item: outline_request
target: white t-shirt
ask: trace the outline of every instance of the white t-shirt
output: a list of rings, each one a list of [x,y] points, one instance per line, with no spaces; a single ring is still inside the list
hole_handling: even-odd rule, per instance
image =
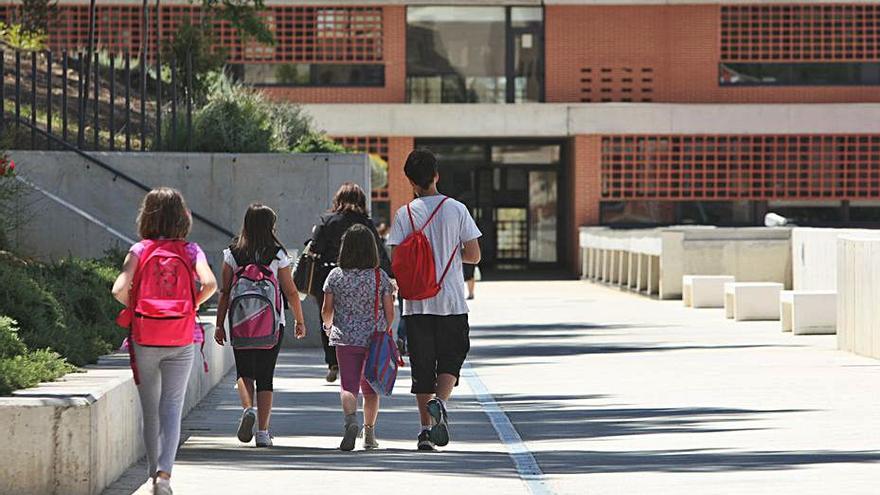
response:
[[[464,314],[468,313],[462,276],[461,247],[463,243],[477,239],[482,235],[465,205],[450,198],[443,205],[424,232],[432,248],[438,281],[454,252],[454,257],[438,295],[432,298],[419,301],[404,301],[404,315],[423,314],[446,316]],[[440,195],[417,198],[410,204],[416,229],[423,227],[431,214],[444,197]],[[401,244],[413,231],[406,206],[398,209],[387,244],[394,246]]]
[[[281,282],[278,274],[280,269],[285,268],[291,265],[291,260],[287,254],[283,250],[279,249],[279,250],[269,267],[279,284],[279,290],[281,290]],[[239,267],[232,254],[230,249],[228,248],[223,251],[223,259],[225,264],[230,266],[233,271],[237,270]],[[281,311],[280,324],[285,325],[285,311]]]

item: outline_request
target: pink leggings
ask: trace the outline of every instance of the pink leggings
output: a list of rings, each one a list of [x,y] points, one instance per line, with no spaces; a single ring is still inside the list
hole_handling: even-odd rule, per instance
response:
[[[369,350],[367,347],[353,346],[335,346],[338,363],[341,386],[341,390],[349,392],[357,397],[359,387],[362,395],[374,395],[375,392],[372,387],[364,378],[363,372]]]

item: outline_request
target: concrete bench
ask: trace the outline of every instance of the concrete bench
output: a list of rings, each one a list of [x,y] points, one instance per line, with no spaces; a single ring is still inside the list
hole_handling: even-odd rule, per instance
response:
[[[724,284],[724,302],[725,316],[737,321],[752,320],[778,320],[780,316],[779,296],[784,287],[782,283],[768,282],[733,282]]]
[[[720,308],[724,306],[724,285],[735,281],[735,277],[724,275],[684,275],[682,281],[682,297],[684,305],[688,307],[699,308]]]
[[[790,331],[797,335],[803,335],[836,334],[837,291],[799,291],[782,291],[780,295],[780,308],[782,331],[786,332]]]

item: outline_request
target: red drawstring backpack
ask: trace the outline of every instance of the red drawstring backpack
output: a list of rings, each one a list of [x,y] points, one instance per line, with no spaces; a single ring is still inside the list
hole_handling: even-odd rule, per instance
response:
[[[421,228],[416,230],[410,204],[406,205],[413,232],[404,239],[402,243],[395,248],[392,263],[392,269],[402,297],[408,300],[422,300],[431,298],[437,295],[450,268],[456,254],[455,248],[439,280],[437,280],[433,249],[423,232],[430,224],[443,205],[450,198],[444,197]]]

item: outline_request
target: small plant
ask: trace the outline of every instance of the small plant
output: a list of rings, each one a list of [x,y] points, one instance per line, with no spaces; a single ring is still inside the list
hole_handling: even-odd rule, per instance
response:
[[[349,153],[350,151],[342,145],[328,137],[326,134],[312,131],[304,135],[293,147],[292,151],[298,153]]]
[[[14,177],[15,173],[15,164],[13,160],[9,157],[8,153],[2,152],[0,155],[0,176],[5,178]]]
[[[0,39],[12,48],[25,51],[39,51],[45,49],[48,37],[44,31],[30,31],[21,24],[7,24],[0,21]]]
[[[24,188],[23,184],[16,179],[16,165],[6,152],[0,152],[0,249],[4,249],[9,247],[11,235],[16,228],[20,226],[23,221],[27,216],[21,209],[19,199],[23,192]]]
[[[29,351],[18,335],[17,323],[9,317],[0,316],[0,395],[7,395],[17,389],[32,387],[41,382],[54,380],[76,369],[56,353],[45,349],[33,351]]]

